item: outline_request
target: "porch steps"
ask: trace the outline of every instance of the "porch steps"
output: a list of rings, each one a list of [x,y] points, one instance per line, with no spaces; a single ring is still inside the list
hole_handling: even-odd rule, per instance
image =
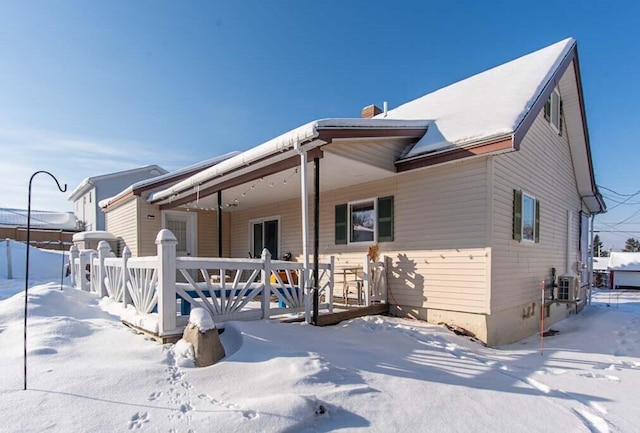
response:
[[[320,313],[318,319],[318,326],[331,326],[350,319],[372,315],[385,314],[389,312],[389,304],[384,303],[363,307],[347,307],[347,310],[331,313]],[[162,344],[175,343],[182,338],[183,333],[161,336],[155,333],[132,324],[124,320],[120,320],[123,324],[137,333],[142,334],[146,337]],[[286,318],[280,319],[281,322],[286,323],[304,322],[304,316],[300,316],[293,318]]]
[[[320,313],[318,319],[318,326],[329,326],[337,324],[343,321],[352,319],[354,318],[388,313],[389,309],[389,304],[385,303],[381,303],[366,307],[345,307],[347,310],[331,313]],[[304,322],[304,317],[300,317],[290,318],[285,318],[280,320],[281,322],[286,323]]]
[[[389,304],[385,303],[380,303],[369,306],[348,308],[348,310],[332,313],[320,314],[318,318],[318,326],[329,326],[337,324],[343,321],[359,317],[362,317],[372,315],[385,314],[389,312]]]
[[[147,337],[157,342],[162,344],[175,343],[183,337],[183,333],[163,336],[160,336],[157,334],[148,330],[143,329],[124,320],[120,320],[123,324],[137,333],[142,334]]]

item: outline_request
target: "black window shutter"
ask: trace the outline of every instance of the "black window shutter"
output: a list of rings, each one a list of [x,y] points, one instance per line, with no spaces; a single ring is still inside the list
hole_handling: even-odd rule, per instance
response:
[[[559,121],[558,119],[559,124],[558,127],[559,131],[559,135],[562,135],[563,131],[563,120],[564,116],[563,111],[563,104],[562,99],[560,99],[559,104]]]
[[[539,243],[540,239],[539,235],[540,221],[540,201],[536,199],[535,204],[535,243]]]
[[[521,240],[522,234],[522,192],[519,190],[514,190],[513,193],[513,239],[519,241]]]
[[[378,199],[378,205],[377,209],[378,217],[378,242],[390,242],[394,240],[394,199],[393,195],[388,197],[383,197]]]
[[[348,223],[347,212],[347,204],[341,204],[335,206],[335,244],[347,244],[347,227]]]

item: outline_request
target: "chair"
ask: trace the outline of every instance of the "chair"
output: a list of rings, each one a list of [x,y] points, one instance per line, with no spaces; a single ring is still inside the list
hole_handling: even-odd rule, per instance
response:
[[[343,297],[345,306],[349,304],[350,294],[356,294],[356,301],[357,305],[362,305],[363,299],[363,269],[359,266],[355,266],[353,267],[347,267],[340,270],[342,274],[343,282]]]

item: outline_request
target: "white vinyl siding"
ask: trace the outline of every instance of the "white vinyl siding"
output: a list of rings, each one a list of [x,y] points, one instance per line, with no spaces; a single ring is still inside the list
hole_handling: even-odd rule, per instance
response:
[[[491,310],[494,312],[539,300],[541,280],[549,279],[552,267],[556,268],[558,275],[565,273],[567,263],[572,264],[571,272],[576,272],[575,266],[578,256],[578,246],[576,241],[569,258],[567,254],[568,233],[573,233],[573,239],[579,239],[578,218],[573,218],[571,227],[567,227],[568,221],[567,214],[569,210],[578,213],[581,204],[577,191],[570,151],[566,137],[556,134],[549,126],[541,111],[523,140],[519,151],[494,157],[493,195],[494,221],[492,231],[492,283]],[[542,203],[540,211],[540,241],[533,246],[526,242],[517,242],[512,239],[513,188],[529,192]]]
[[[137,209],[137,204],[138,198],[132,198],[127,202],[110,211],[105,214],[106,224],[106,230],[118,238],[120,243],[121,252],[124,246],[128,246],[133,256],[139,256],[138,252]]]
[[[138,235],[138,256],[152,256],[157,254],[157,246],[155,242],[158,233],[162,227],[162,216],[158,206],[149,204],[145,199],[137,198],[138,206],[138,221],[139,226]],[[153,219],[149,217],[153,215]]]
[[[490,249],[486,248],[487,208],[487,158],[477,159],[398,174],[393,177],[321,193],[319,248],[321,261],[334,254],[337,268],[362,264],[370,242],[335,245],[335,206],[374,197],[394,197],[394,241],[380,243],[380,255],[390,257],[389,282],[393,296],[389,301],[405,306],[440,309],[476,313],[487,313],[489,306],[488,282],[489,278]],[[281,223],[281,254],[291,252],[294,261],[302,261],[300,199],[295,199],[244,210],[240,208],[231,212],[232,257],[247,257],[250,249],[249,221],[279,214]],[[310,224],[310,248],[312,249],[313,225]],[[313,200],[309,201],[309,212],[313,215]]]
[[[394,196],[394,241],[380,243],[380,255],[390,257],[389,283],[393,296],[388,302],[405,306],[482,313],[488,310],[488,292],[487,288],[489,251],[486,247],[487,165],[485,157],[473,160],[402,173],[393,178],[353,186],[332,191],[321,196],[320,235],[320,252],[324,258],[335,254],[337,268],[361,264],[370,243],[335,245],[334,233],[335,205],[357,201],[374,196]]]

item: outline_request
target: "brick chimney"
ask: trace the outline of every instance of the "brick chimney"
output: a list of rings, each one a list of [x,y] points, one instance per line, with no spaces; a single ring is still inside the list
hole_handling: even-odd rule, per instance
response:
[[[383,112],[382,111],[379,107],[373,104],[363,108],[361,112],[361,117],[364,118],[372,118],[377,115]]]

